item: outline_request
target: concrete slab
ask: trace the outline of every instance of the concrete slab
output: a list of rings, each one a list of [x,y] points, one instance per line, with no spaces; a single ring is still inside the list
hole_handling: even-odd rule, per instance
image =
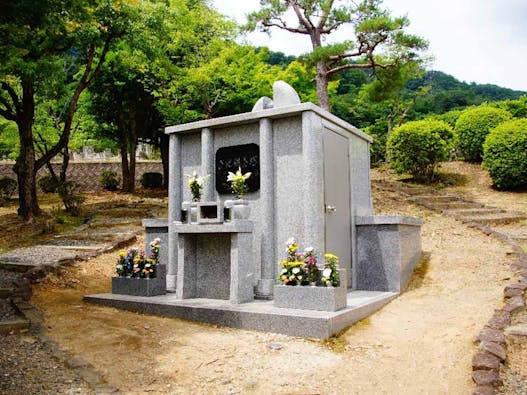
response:
[[[393,292],[365,291],[350,291],[348,295],[347,308],[334,312],[278,308],[273,306],[273,301],[257,300],[251,303],[231,304],[228,300],[210,299],[192,299],[178,300],[175,294],[147,297],[111,294],[100,294],[83,296],[86,302],[138,312],[221,325],[237,328],[280,333],[288,335],[315,338],[327,338],[337,333],[356,322],[369,316],[399,295]]]

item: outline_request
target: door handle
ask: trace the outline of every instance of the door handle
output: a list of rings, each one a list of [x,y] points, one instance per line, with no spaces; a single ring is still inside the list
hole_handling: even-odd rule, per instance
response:
[[[332,213],[336,212],[336,208],[335,206],[327,205],[326,205],[325,209],[326,213]]]

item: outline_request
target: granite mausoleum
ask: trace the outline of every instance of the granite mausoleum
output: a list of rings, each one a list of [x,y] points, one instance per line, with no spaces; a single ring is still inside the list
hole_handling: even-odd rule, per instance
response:
[[[239,327],[315,337],[327,337],[373,312],[403,291],[421,254],[420,220],[393,216],[375,216],[371,198],[369,148],[371,137],[328,112],[311,103],[301,103],[295,91],[286,83],[279,81],[273,85],[273,99],[263,98],[256,103],[252,112],[168,127],[165,132],[170,135],[169,194],[169,219],[145,219],[146,243],[159,236],[162,242],[161,262],[167,264],[166,277],[167,294],[150,298],[124,295],[94,295],[85,297],[88,301],[136,310]],[[339,288],[328,292],[321,287],[295,287],[277,288],[278,262],[284,257],[285,241],[293,235],[303,247],[312,246],[322,253],[329,252],[338,256],[343,277]],[[249,207],[246,218],[237,216],[226,181],[228,173],[239,169],[252,174],[248,181],[248,192],[244,197]],[[211,177],[204,185],[200,203],[194,205],[185,177],[194,172]],[[298,298],[299,302],[295,304],[295,292],[304,292]],[[287,298],[272,302],[276,289],[278,298]]]

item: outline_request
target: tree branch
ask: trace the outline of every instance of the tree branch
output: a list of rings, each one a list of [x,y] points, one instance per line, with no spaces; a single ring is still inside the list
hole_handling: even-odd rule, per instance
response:
[[[378,68],[385,69],[387,68],[395,65],[395,63],[386,64],[382,64],[374,62],[372,63],[364,63],[360,64],[356,63],[349,63],[332,68],[327,70],[327,75],[333,74],[341,71],[347,69],[374,69]]]
[[[20,100],[14,89],[7,82],[3,81],[1,84],[3,90],[5,90],[9,95],[15,107],[16,111],[17,112],[21,111],[20,110],[21,105]],[[3,104],[6,105],[6,109],[10,110],[14,115],[15,113],[12,108],[8,103],[7,101],[2,101]]]
[[[106,40],[97,64],[93,73],[91,73],[95,56],[95,47],[92,43],[89,50],[88,59],[86,63],[86,67],[76,87],[69,104],[64,121],[64,125],[58,141],[56,145],[47,151],[45,155],[38,159],[35,164],[36,169],[41,168],[44,164],[63,150],[68,145],[73,118],[75,113],[78,101],[81,94],[94,80],[99,73],[105,60],[106,55],[114,38],[113,36],[108,36]]]
[[[349,53],[345,53],[337,55],[333,55],[329,57],[329,60],[332,61],[333,64],[337,62],[348,58],[360,56],[365,54],[366,52],[359,51],[357,52]]]
[[[309,31],[296,28],[291,28],[284,24],[282,24],[271,22],[262,22],[262,24],[266,27],[274,27],[294,33],[306,34],[310,34]]]
[[[305,15],[305,8],[303,14],[301,11],[297,0],[291,0],[293,1],[289,1],[301,25],[303,25],[310,34],[315,30],[315,26],[313,24]]]
[[[102,51],[97,65],[94,71],[86,83],[86,86],[90,85],[98,74],[101,72],[102,66],[104,64],[106,56],[109,50],[111,42],[112,42],[114,37],[112,36],[108,37],[106,41]]]
[[[7,99],[4,99],[6,98],[0,96],[0,103],[4,105],[5,109],[0,108],[0,115],[4,117],[5,119],[13,121],[16,121],[17,116],[16,115]]]
[[[335,30],[343,24],[346,23],[343,21],[341,22],[337,22],[330,26],[324,29],[321,29],[320,32],[322,34],[330,34],[331,32]]]
[[[317,28],[321,33],[326,29],[323,29],[327,21],[328,17],[333,6],[334,0],[331,0],[328,5],[326,10],[322,10],[323,12],[322,16],[320,18],[319,22],[317,26]],[[327,32],[329,33],[332,29],[331,29]],[[333,24],[332,28],[334,26]]]

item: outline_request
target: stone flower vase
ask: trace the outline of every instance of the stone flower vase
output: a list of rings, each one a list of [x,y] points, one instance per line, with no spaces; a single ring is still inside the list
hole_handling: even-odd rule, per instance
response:
[[[187,212],[187,223],[197,223],[198,211],[198,202],[196,201],[184,201],[181,206],[182,210]]]
[[[251,209],[248,201],[243,199],[236,199],[234,200],[229,200],[225,201],[225,207],[230,209],[231,215],[231,220],[242,219],[248,219],[250,215]]]

